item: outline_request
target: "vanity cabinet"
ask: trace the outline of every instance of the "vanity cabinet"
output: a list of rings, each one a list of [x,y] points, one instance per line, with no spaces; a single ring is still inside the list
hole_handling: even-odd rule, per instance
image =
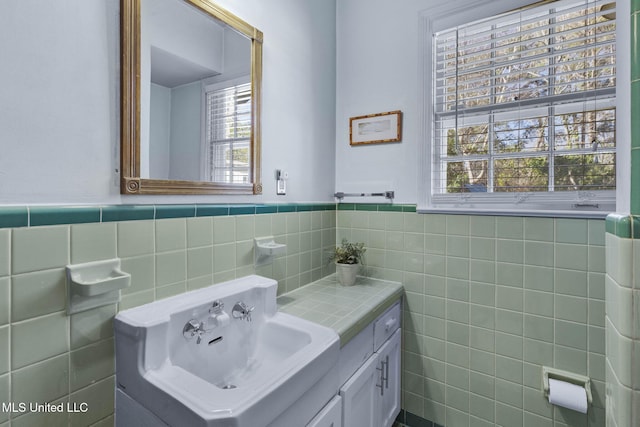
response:
[[[401,361],[400,351],[401,335],[401,331],[399,328],[388,341],[382,346],[378,352],[379,367],[384,370],[381,374],[381,378],[384,379],[384,387],[379,388],[380,393],[378,397],[380,412],[379,417],[380,423],[380,427],[388,427],[392,426],[400,410],[401,399],[400,395]]]
[[[342,398],[338,395],[333,398],[311,421],[306,427],[342,427]]]
[[[400,346],[401,331],[399,328],[388,341],[365,362],[362,366],[340,389],[340,395],[343,400],[343,427],[391,427],[400,409]]]
[[[341,425],[332,419],[321,419],[326,415],[325,411],[330,405],[335,404],[334,399],[316,417],[307,427],[391,427],[400,410],[400,347],[401,339],[400,318],[401,312],[399,301],[381,315],[347,343],[341,350],[340,359],[340,388],[338,397],[341,398]]]
[[[351,427],[370,427],[378,426],[379,418],[376,413],[379,407],[378,402],[378,387],[381,375],[378,374],[378,368],[379,364],[377,355],[372,355],[365,363],[343,386],[340,390],[340,395],[343,400],[343,425]]]

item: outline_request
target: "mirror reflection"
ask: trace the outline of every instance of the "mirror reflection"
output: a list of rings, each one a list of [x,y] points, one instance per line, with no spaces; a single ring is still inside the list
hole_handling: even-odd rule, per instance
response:
[[[207,0],[123,0],[123,101],[122,192],[131,194],[260,193],[259,170],[260,150],[259,127],[259,95],[261,67],[261,32]]]
[[[148,122],[148,134],[143,127],[141,132],[142,157],[141,177],[157,179],[205,181],[231,183],[249,183],[249,151],[251,124],[251,40],[183,2],[174,0],[143,0],[141,11],[142,20],[141,33],[141,104],[142,124]],[[148,140],[148,151],[142,144],[144,140]]]

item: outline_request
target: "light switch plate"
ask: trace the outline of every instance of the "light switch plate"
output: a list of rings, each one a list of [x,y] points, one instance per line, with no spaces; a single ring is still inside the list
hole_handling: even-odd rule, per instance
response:
[[[276,194],[279,195],[285,195],[286,193],[286,180],[288,177],[288,172],[287,172],[283,170],[277,169],[275,174],[276,178]]]

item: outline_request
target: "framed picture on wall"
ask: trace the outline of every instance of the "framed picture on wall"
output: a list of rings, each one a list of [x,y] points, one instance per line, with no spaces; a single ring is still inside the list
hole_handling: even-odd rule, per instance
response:
[[[401,110],[393,111],[350,118],[350,145],[375,144],[401,141],[402,115]]]

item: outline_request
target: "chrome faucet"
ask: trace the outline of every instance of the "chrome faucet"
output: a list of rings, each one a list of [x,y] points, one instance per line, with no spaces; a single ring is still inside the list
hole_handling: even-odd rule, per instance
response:
[[[232,312],[232,317],[237,319],[246,320],[247,322],[251,322],[251,312],[256,308],[253,306],[249,307],[248,305],[243,302],[237,302],[234,306]]]
[[[212,305],[212,306],[209,310],[210,315],[211,314],[218,315],[223,313],[224,304],[223,302],[219,300],[215,300]]]
[[[206,332],[203,322],[201,322],[195,319],[192,319],[187,322],[183,328],[183,336],[187,339],[192,339],[197,336],[196,344],[200,344],[202,335]]]
[[[213,327],[210,322],[210,319],[216,319],[224,314],[223,309],[225,304],[221,301],[216,299],[208,311],[210,315],[204,320],[190,319],[183,328],[183,336],[189,340],[197,337],[196,343],[200,345],[202,335],[211,331],[217,326],[214,321]]]

